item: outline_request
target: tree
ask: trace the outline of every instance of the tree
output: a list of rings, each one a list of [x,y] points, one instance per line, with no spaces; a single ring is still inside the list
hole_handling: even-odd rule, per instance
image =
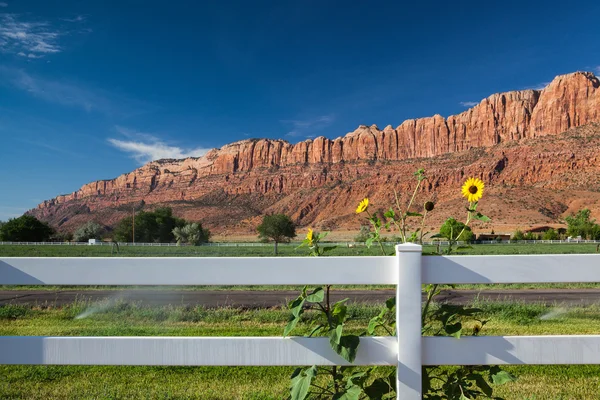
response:
[[[208,229],[204,229],[200,223],[189,223],[182,227],[175,227],[172,232],[178,244],[183,243],[194,245],[198,245],[202,243],[208,242],[210,236],[210,232]]]
[[[516,230],[513,234],[512,239],[515,240],[525,240],[525,234],[520,230]]]
[[[143,242],[148,243],[155,242],[166,243],[174,241],[173,229],[177,227],[183,227],[185,224],[185,220],[172,216],[172,208],[159,208],[152,212],[139,211],[135,216],[135,242]],[[113,238],[122,242],[132,242],[133,227],[132,216],[129,216],[122,219],[117,225],[113,234]]]
[[[591,218],[591,212],[588,208],[578,211],[575,215],[567,216],[565,219],[568,225],[567,232],[568,235],[574,237],[580,236],[585,239],[589,239],[593,235],[594,231],[594,227],[596,224],[596,220]]]
[[[5,241],[41,242],[49,240],[54,231],[47,223],[39,221],[37,218],[29,215],[24,215],[18,218],[11,219],[2,225],[0,229],[0,240]]]
[[[284,243],[289,241],[296,236],[295,225],[288,215],[282,214],[264,215],[261,225],[256,226],[259,233],[259,239],[272,240],[274,243],[274,250],[276,256],[278,253],[278,243]]]
[[[74,242],[86,242],[90,239],[100,239],[104,231],[104,227],[94,221],[90,221],[85,224],[81,226],[74,232],[73,237]]]
[[[444,238],[446,238],[449,240],[453,240],[469,242],[473,241],[475,236],[470,227],[467,226],[463,223],[458,221],[453,218],[448,218],[444,223],[440,229],[439,235]],[[460,237],[457,236],[460,235]]]
[[[559,239],[559,235],[557,231],[555,229],[551,228],[549,229],[543,233],[542,238],[544,240],[557,240]]]

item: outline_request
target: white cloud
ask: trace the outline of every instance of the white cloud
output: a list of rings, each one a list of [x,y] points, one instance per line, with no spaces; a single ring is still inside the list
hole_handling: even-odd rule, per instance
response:
[[[315,137],[314,131],[318,131],[330,125],[335,121],[335,117],[332,115],[323,115],[312,118],[301,120],[281,120],[280,122],[288,126],[291,126],[291,130],[285,136],[292,137]]]
[[[465,107],[473,107],[479,104],[478,102],[468,101],[462,101],[464,102],[460,102],[460,106],[461,105]]]
[[[131,154],[134,159],[141,164],[145,164],[151,161],[162,159],[182,159],[192,157],[200,157],[207,153],[210,149],[204,148],[186,149],[176,146],[169,145],[157,137],[151,134],[139,132],[116,125],[115,129],[130,140],[122,140],[109,137],[108,142],[115,147],[120,150]]]
[[[43,21],[24,21],[18,14],[0,14],[0,51],[7,53],[13,53],[17,54],[21,52],[27,54],[31,54],[41,56],[60,52],[61,48],[58,44],[59,37],[64,34],[57,29],[50,26],[49,22]]]
[[[5,2],[0,2],[0,7],[8,7],[8,4]]]
[[[542,82],[532,86],[529,86],[522,89],[524,90],[542,90],[552,82],[549,81],[547,82]]]
[[[593,67],[593,69],[596,74],[600,74],[600,65]]]
[[[72,18],[63,18],[62,20],[69,22],[81,22],[85,20],[86,18],[85,16],[81,15],[77,15],[76,17]]]

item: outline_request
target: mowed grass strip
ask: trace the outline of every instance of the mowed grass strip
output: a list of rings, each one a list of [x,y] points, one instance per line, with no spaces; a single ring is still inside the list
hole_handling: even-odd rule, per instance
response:
[[[276,399],[285,398],[292,368],[282,367],[134,367],[112,366],[0,366],[0,398],[5,399]],[[61,308],[33,307],[12,305],[0,307],[0,335],[121,336],[155,335],[161,336],[280,336],[288,317],[286,309],[248,310],[226,308],[210,310],[199,307],[150,307],[139,304],[122,302],[93,304],[77,303]],[[600,334],[600,306],[577,308],[551,307],[513,303],[482,303],[474,304],[483,310],[482,318],[490,320],[481,333],[490,335],[565,334]],[[600,390],[600,366],[520,366],[505,368],[519,377],[517,382],[496,388],[496,395],[509,399],[596,399]],[[370,318],[376,314],[380,307],[373,305],[354,305],[349,307],[350,320],[347,330],[358,333],[364,330]],[[315,313],[306,312],[297,334],[307,333]],[[381,374],[389,373],[390,368],[381,368]],[[86,318],[76,318],[91,312]]]

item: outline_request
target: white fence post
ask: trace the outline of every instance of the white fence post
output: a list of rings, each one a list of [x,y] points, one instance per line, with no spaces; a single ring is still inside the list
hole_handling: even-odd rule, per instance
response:
[[[408,243],[395,246],[398,265],[398,278],[396,298],[396,330],[398,342],[397,391],[397,399],[408,400],[420,400],[422,396],[422,355],[421,351],[422,339],[421,314],[421,285],[422,281],[421,270],[422,246],[416,244]]]

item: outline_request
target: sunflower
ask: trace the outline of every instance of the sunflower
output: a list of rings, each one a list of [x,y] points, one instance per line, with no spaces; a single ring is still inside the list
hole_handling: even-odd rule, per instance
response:
[[[313,231],[310,227],[306,235],[306,239],[312,243],[313,239]]]
[[[482,197],[484,189],[484,182],[477,178],[468,178],[462,187],[462,193],[464,197],[466,197],[469,202],[476,202]]]
[[[369,200],[368,198],[364,198],[359,204],[356,210],[356,214],[362,213],[363,212],[367,210],[369,202]]]

